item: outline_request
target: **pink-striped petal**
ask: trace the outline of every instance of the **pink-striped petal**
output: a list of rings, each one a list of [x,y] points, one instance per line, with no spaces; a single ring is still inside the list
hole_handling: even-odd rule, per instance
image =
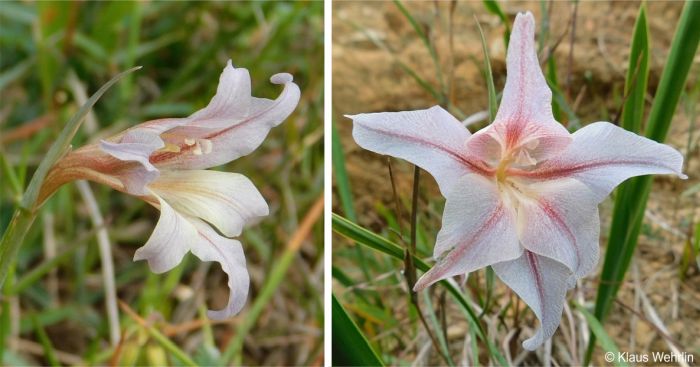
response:
[[[186,253],[190,250],[190,246],[200,240],[197,231],[190,221],[172,208],[166,201],[161,198],[156,196],[160,207],[160,217],[156,226],[151,236],[148,240],[145,245],[136,250],[134,257],[134,261],[143,260],[147,260],[150,268],[155,273],[163,273],[173,268],[179,264]]]
[[[569,177],[583,182],[595,195],[596,202],[601,202],[618,184],[631,177],[650,174],[674,174],[682,178],[687,178],[682,172],[683,156],[673,148],[638,135],[606,122],[597,122],[586,126],[573,134],[573,143],[557,157],[548,160],[533,170],[529,171],[514,169],[508,174],[539,180],[552,180]]]
[[[224,164],[250,153],[260,145],[271,129],[285,120],[294,110],[299,102],[300,91],[290,74],[280,73],[271,77],[271,83],[284,85],[282,93],[274,100],[252,97],[242,98],[241,91],[245,88],[224,87],[220,86],[217,94],[207,108],[188,117],[188,122],[165,132],[161,136],[165,142],[179,148],[171,151],[160,151],[149,158],[154,165],[171,169],[204,169]],[[226,78],[222,76],[221,83],[237,83],[240,78]],[[249,78],[246,69],[234,69],[244,70],[249,89]],[[232,97],[219,93],[235,93]],[[245,101],[244,107],[238,106],[240,101]]]
[[[247,269],[245,256],[240,242],[236,240],[223,237],[217,233],[207,224],[195,219],[191,220],[199,233],[200,240],[192,243],[191,248],[192,253],[203,261],[212,261],[219,262],[223,271],[228,275],[229,299],[227,304],[223,309],[217,310],[208,310],[208,317],[214,320],[223,320],[235,315],[245,306],[248,294],[250,281]]]
[[[188,170],[176,171],[164,170],[158,178],[149,185],[150,189],[171,204],[174,209],[183,214],[193,217],[198,217],[210,223],[220,230],[223,234],[230,237],[240,235],[244,225],[251,220],[259,217],[266,216],[269,212],[267,204],[262,196],[250,180],[243,175],[234,173],[206,170]]]
[[[419,279],[414,288],[418,291],[440,280],[454,276],[467,273],[492,264],[517,258],[523,253],[518,241],[515,222],[515,211],[502,200],[495,184],[482,176],[474,174],[469,174],[459,179],[446,196],[447,199],[443,215],[443,225],[438,235],[434,251],[434,257],[437,263]]]
[[[575,276],[579,278],[589,273],[597,264],[599,257],[599,239],[600,227],[597,203],[593,193],[582,183],[574,179],[563,179],[530,184],[524,188],[529,195],[522,195],[518,203],[518,236],[522,245],[528,250],[540,255],[545,256],[566,265]]]
[[[502,99],[494,123],[484,130],[476,134],[468,143],[469,152],[483,159],[489,158],[484,152],[492,151],[495,147],[487,147],[495,141],[499,143],[502,152],[514,151],[522,157],[517,157],[523,164],[531,160],[533,164],[547,159],[555,155],[569,144],[571,139],[567,130],[553,118],[551,107],[552,94],[541,71],[537,58],[534,40],[535,22],[533,15],[529,12],[517,14],[506,57],[507,69],[507,77]]]
[[[372,113],[347,116],[353,120],[353,137],[357,144],[366,149],[376,153],[388,155],[406,160],[421,167],[427,171],[435,178],[443,195],[447,193],[452,185],[463,175],[473,172],[483,172],[483,167],[474,165],[465,154],[464,145],[470,135],[469,131],[456,119],[438,105],[429,109],[412,111]]]
[[[204,108],[187,117],[192,121],[187,126],[212,127],[226,127],[230,124],[231,120],[242,119],[246,117],[249,113],[251,102],[251,81],[249,71],[244,68],[235,68],[229,59],[225,68],[220,76],[217,92],[208,105]]]
[[[120,137],[117,142],[104,140],[100,141],[100,149],[111,156],[121,161],[139,163],[122,167],[112,172],[104,172],[115,175],[123,184],[127,192],[133,195],[146,195],[146,185],[157,177],[159,173],[157,168],[150,163],[149,156],[155,151],[163,147],[164,143],[157,134],[146,131],[133,130]]]
[[[518,294],[533,311],[540,321],[540,327],[534,335],[523,342],[523,349],[534,350],[552,336],[558,327],[560,322],[571,272],[563,265],[556,261],[529,251],[524,251],[523,255],[515,260],[498,263],[493,265],[494,271],[501,280]]]

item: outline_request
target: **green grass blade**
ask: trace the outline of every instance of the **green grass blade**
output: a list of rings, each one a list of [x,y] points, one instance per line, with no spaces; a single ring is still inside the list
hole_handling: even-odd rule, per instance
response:
[[[559,90],[558,76],[556,70],[556,62],[554,54],[552,54],[547,61],[546,77],[548,85],[554,89]],[[561,122],[562,117],[562,113],[561,108],[559,104],[559,100],[556,98],[552,98],[552,112],[555,119],[556,120]]]
[[[401,247],[382,237],[334,213],[332,213],[332,226],[334,231],[356,242],[391,256],[398,260],[402,261],[404,257],[404,251]],[[446,288],[455,299],[463,311],[471,327],[475,329],[479,338],[486,342],[490,354],[502,365],[507,365],[506,360],[493,343],[488,340],[485,331],[480,323],[477,315],[467,301],[465,297],[457,287],[445,280],[443,280],[438,283]],[[414,261],[416,268],[424,272],[431,267],[420,258],[414,257]]]
[[[494,121],[497,111],[497,100],[492,71],[487,45],[484,36],[483,31],[480,24],[476,16],[474,18],[479,32],[482,48],[484,54],[484,58],[485,76],[488,91],[489,121],[490,122]]]
[[[510,26],[510,22],[508,18],[505,14],[496,0],[484,0],[483,2],[487,10],[493,14],[499,17],[499,18],[506,29],[504,36],[504,43],[506,50],[508,46],[511,31]]]
[[[354,22],[349,21],[349,24],[355,29],[361,33],[371,42],[377,47],[391,55],[393,61],[418,83],[418,85],[433,96],[437,101],[441,101],[442,95],[424,79],[417,74],[415,70],[396,57],[396,56],[383,41],[366,30]]]
[[[415,19],[399,0],[394,0],[394,2],[401,12],[407,19],[416,33],[418,34],[429,53],[436,69],[437,78],[440,84],[441,90],[442,92],[439,100],[441,105],[446,102],[446,86],[444,81],[443,74],[439,59],[435,48],[430,41],[427,35]]]
[[[347,313],[333,293],[332,298],[332,366],[385,366],[382,361],[361,332],[355,323]]]
[[[610,352],[614,356],[613,361],[615,366],[627,366],[627,365],[622,358],[617,358],[620,352],[619,349],[613,340],[606,332],[603,326],[594,315],[589,312],[585,307],[575,303],[576,308],[585,318],[593,335],[597,337],[597,341],[599,345],[604,351],[606,354],[606,362]]]
[[[627,96],[623,109],[622,120],[622,127],[637,134],[640,130],[644,113],[644,98],[646,93],[649,70],[648,60],[649,58],[649,47],[648,28],[646,14],[646,6],[642,2],[635,25],[630,53],[629,64],[625,84],[625,96]]]
[[[605,320],[629,265],[637,243],[646,204],[651,187],[652,177],[646,176],[632,179],[620,186],[616,199],[610,234],[597,295],[594,315],[600,320]],[[700,2],[686,2],[672,44],[668,59],[665,67],[652,105],[647,124],[646,136],[659,142],[664,141],[686,80],[700,39],[700,7]],[[594,337],[592,337],[588,347],[585,362],[589,361],[593,351]]]
[[[335,178],[335,182],[340,199],[341,205],[346,216],[352,221],[356,221],[356,215],[353,203],[353,199],[350,185],[345,165],[345,157],[335,123],[335,118],[332,119],[332,157],[333,171]],[[356,250],[356,255],[362,272],[366,280],[370,279],[369,271],[367,266],[367,262],[363,250],[360,246],[355,246]]]
[[[31,318],[34,325],[34,329],[36,332],[42,346],[45,358],[50,366],[61,366],[61,365],[57,358],[51,341],[43,327],[39,324],[38,320],[35,316]]]
[[[336,126],[334,117],[331,128],[332,130],[332,153],[333,173],[335,178],[335,182],[340,200],[341,206],[345,215],[351,220],[355,221],[356,217],[350,185],[345,165],[345,159],[339,135]]]
[[[448,344],[446,339],[445,330],[443,330],[436,316],[435,309],[432,303],[431,298],[426,290],[421,292],[423,296],[424,300],[424,304],[426,307],[426,313],[438,340],[441,349],[441,353],[447,357],[447,362],[450,367],[454,367],[455,363],[449,353],[449,349]]]
[[[125,76],[142,67],[138,66],[127,70],[115,76],[101,87],[97,92],[93,94],[64,127],[59,136],[49,150],[46,156],[41,162],[31,180],[28,188],[23,198],[22,207],[26,209],[30,209],[35,205],[41,186],[48,171],[61,156],[69,146],[73,137],[75,136],[83,120],[101,96],[113,85]]]
[[[698,47],[698,43],[700,39],[700,2],[694,1],[687,1],[684,7],[678,27],[674,36],[668,59],[661,76],[656,94],[650,110],[646,131],[646,136],[657,141],[663,141],[667,134],[673,116],[681,94],[684,88],[687,77]]]

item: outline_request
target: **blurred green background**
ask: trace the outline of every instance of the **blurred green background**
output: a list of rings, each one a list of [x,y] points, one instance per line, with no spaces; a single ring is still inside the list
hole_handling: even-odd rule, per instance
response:
[[[2,365],[55,364],[179,364],[218,365],[236,363],[251,365],[319,365],[323,363],[323,238],[322,215],[311,215],[306,221],[313,224],[299,247],[288,245],[308,212],[323,193],[323,2],[4,2],[0,7],[0,193],[0,229],[2,233],[31,175],[57,134],[86,98],[117,73],[139,64],[144,67],[113,86],[99,101],[74,140],[75,147],[102,138],[149,119],[186,116],[206,105],[214,94],[226,60],[250,70],[254,97],[276,98],[282,89],[268,82],[271,75],[280,72],[291,72],[303,93],[297,110],[280,126],[272,130],[262,146],[253,153],[228,164],[221,169],[244,174],[252,180],[268,202],[272,213],[258,224],[245,229],[241,238],[252,278],[247,307],[229,322],[209,325],[203,311],[224,305],[227,295],[226,277],[217,263],[203,263],[189,254],[176,269],[161,275],[151,274],[145,262],[132,262],[133,252],[146,242],[160,214],[142,201],[91,183],[109,233],[116,274],[117,296],[138,315],[130,315],[120,308],[121,344],[110,345],[99,254],[94,229],[84,202],[73,184],[66,185],[46,204],[22,246],[15,268],[2,289],[0,329]]]

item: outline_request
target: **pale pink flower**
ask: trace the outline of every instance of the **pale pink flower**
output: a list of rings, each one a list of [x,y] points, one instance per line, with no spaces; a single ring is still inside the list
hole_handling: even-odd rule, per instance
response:
[[[682,178],[682,155],[673,148],[634,134],[607,122],[592,123],[571,134],[552,117],[551,92],[539,67],[534,44],[535,18],[529,12],[517,14],[507,53],[507,79],[500,107],[493,123],[473,135],[456,119],[438,105],[426,110],[348,116],[354,120],[353,137],[364,149],[405,159],[425,169],[435,178],[446,201],[442,225],[434,247],[435,265],[419,279],[414,290],[420,290],[442,279],[470,272],[491,265],[500,279],[516,292],[530,307],[542,323],[536,334],[523,343],[524,348],[533,350],[552,336],[559,324],[567,290],[580,278],[593,270],[599,259],[599,218],[597,205],[620,183],[630,177],[648,174],[675,174]]]
[[[249,277],[241,243],[229,237],[239,236],[245,224],[268,214],[268,207],[264,199],[249,179],[241,174],[216,171],[205,169],[224,164],[250,153],[260,145],[271,128],[278,125],[294,111],[300,98],[300,90],[288,73],[275,74],[271,79],[272,83],[285,85],[282,92],[276,100],[252,97],[249,70],[233,67],[230,60],[220,77],[217,93],[206,107],[185,118],[168,118],[144,122],[98,144],[87,145],[67,154],[50,171],[40,194],[41,203],[62,184],[77,179],[86,179],[105,184],[117,190],[139,197],[160,210],[161,214],[153,233],[145,245],[136,251],[133,260],[147,260],[152,271],[162,273],[178,265],[188,250],[204,261],[218,261],[227,274],[230,291],[228,305],[222,310],[209,312],[209,317],[216,319],[227,318],[239,312],[245,304],[249,286]]]

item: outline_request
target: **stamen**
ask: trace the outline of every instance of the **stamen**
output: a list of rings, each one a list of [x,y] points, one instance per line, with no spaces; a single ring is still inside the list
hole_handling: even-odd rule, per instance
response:
[[[193,154],[197,155],[201,155],[202,153],[201,145],[199,140],[197,140],[195,144],[195,147],[193,151]]]
[[[166,142],[164,147],[159,150],[165,152],[170,152],[179,153],[181,150],[180,146],[176,145],[177,144],[168,143]]]
[[[505,181],[506,177],[506,173],[507,169],[512,161],[513,160],[511,156],[508,156],[508,157],[504,159],[500,162],[496,172],[496,177],[498,181],[502,183]]]
[[[199,142],[201,145],[202,150],[203,154],[207,154],[211,153],[213,147],[213,143],[210,140],[206,139],[200,139]]]
[[[184,142],[187,146],[191,146],[195,144],[195,139],[190,138],[186,138],[185,137]]]

